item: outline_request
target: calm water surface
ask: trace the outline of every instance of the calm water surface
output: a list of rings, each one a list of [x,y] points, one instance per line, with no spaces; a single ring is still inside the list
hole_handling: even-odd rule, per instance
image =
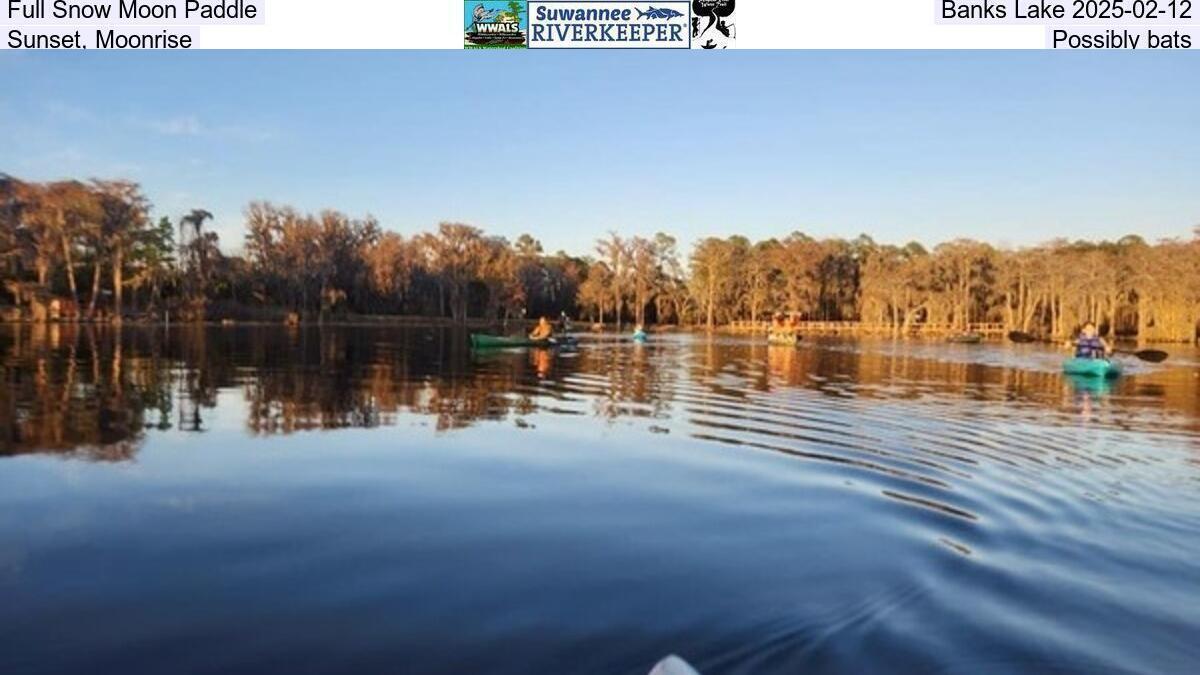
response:
[[[783,349],[734,338],[664,336],[645,346],[592,336],[576,352],[516,351],[471,354],[461,333],[378,328],[38,329],[0,329],[0,673],[181,672],[643,673],[664,654],[677,652],[708,673],[923,672],[1192,673],[1200,662],[1200,369],[1195,349],[1179,349],[1164,365],[1137,364],[1115,383],[1071,381],[1058,373],[1059,355],[1037,347],[839,340]]]

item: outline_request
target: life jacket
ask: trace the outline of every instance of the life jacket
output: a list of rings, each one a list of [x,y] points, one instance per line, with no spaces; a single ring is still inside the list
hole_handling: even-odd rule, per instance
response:
[[[1076,342],[1075,357],[1089,359],[1104,358],[1106,354],[1103,343],[1099,337],[1081,337]]]

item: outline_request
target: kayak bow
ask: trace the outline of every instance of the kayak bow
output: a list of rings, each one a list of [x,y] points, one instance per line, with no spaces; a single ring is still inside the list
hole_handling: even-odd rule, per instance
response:
[[[652,669],[648,675],[699,675],[699,673],[688,663],[683,659],[672,654],[658,662]]]

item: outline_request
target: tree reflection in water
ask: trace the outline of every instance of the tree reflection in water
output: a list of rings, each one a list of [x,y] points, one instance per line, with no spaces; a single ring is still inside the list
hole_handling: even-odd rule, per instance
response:
[[[712,413],[714,401],[749,400],[766,411],[775,405],[764,394],[783,400],[797,390],[839,398],[915,400],[939,396],[961,401],[1040,401],[1050,410],[1067,408],[1093,417],[1115,398],[1126,411],[1170,409],[1193,427],[1200,414],[1196,383],[1189,367],[1159,370],[1112,383],[1065,381],[1054,367],[1056,355],[1042,353],[1040,362],[1010,346],[997,346],[974,352],[939,345],[884,341],[873,343],[836,342],[780,347],[727,338],[679,335],[640,345],[598,336],[587,338],[577,351],[521,350],[472,353],[463,334],[451,330],[372,327],[187,326],[126,328],[54,324],[42,326],[0,326],[0,454],[60,453],[104,461],[131,460],[148,432],[204,432],[220,399],[235,402],[251,435],[395,425],[405,416],[428,418],[436,430],[456,430],[483,421],[522,420],[532,414],[588,415],[603,420],[643,420],[656,431],[667,431],[666,421],[694,425],[697,412]]]

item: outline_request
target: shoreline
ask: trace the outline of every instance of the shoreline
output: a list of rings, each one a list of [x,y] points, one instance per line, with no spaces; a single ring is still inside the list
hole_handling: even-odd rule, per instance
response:
[[[288,329],[322,327],[347,328],[375,328],[440,329],[493,332],[506,330],[510,334],[527,330],[537,324],[536,320],[518,319],[505,321],[471,318],[465,322],[443,317],[412,317],[377,315],[362,315],[341,318],[302,320],[293,323],[266,319],[185,321],[107,320],[0,320],[0,327],[82,327],[108,329],[235,328],[279,328]],[[919,325],[897,330],[870,324],[855,326],[845,322],[811,322],[815,324],[839,323],[843,326],[834,329],[804,328],[794,332],[802,338],[866,338],[902,341],[960,344],[954,337],[973,332],[939,326],[923,328]],[[644,327],[649,334],[694,333],[752,338],[760,338],[766,343],[770,331],[747,328],[735,322],[708,330],[704,324],[681,325],[675,324],[649,325]],[[624,323],[620,326],[579,321],[569,334],[624,334],[633,330],[633,323]],[[1122,344],[1151,344],[1189,346],[1200,346],[1200,340],[1195,341],[1151,339],[1139,341],[1136,335],[1122,335],[1109,336],[1114,342]],[[981,334],[979,340],[970,344],[1007,344],[1009,329],[993,329]],[[1039,336],[1040,340],[1053,343],[1069,338],[1066,336]]]

